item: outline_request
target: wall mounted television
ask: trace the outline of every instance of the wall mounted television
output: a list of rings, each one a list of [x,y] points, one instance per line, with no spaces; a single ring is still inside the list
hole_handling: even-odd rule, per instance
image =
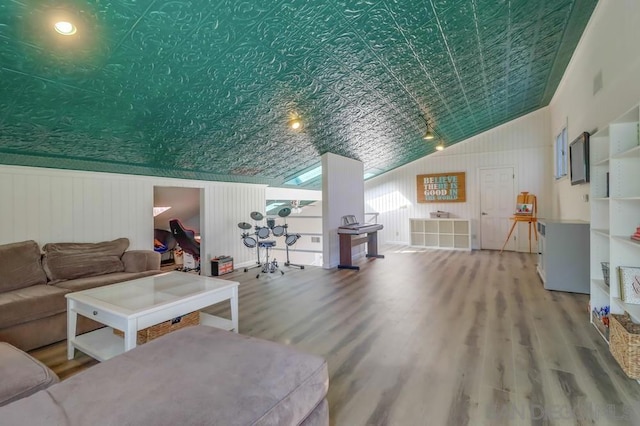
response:
[[[589,133],[584,132],[569,144],[569,150],[570,174],[571,185],[575,185],[589,182]]]

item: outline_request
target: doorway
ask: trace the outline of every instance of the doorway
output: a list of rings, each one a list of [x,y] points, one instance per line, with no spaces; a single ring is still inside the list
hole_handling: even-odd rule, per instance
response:
[[[481,249],[500,250],[509,231],[510,223],[509,219],[513,214],[516,200],[515,187],[515,167],[502,167],[500,168],[484,168],[479,170],[481,216],[480,221]],[[514,250],[515,244],[515,234],[504,249],[509,250]]]
[[[196,240],[203,244],[200,239],[201,231],[201,220],[204,216],[201,211],[201,188],[176,187],[170,187],[154,186],[154,249],[161,254],[161,264],[167,267],[174,264],[176,268],[195,269],[194,258],[185,255],[177,244],[171,233],[169,222],[172,219],[179,219],[184,227],[194,231]]]

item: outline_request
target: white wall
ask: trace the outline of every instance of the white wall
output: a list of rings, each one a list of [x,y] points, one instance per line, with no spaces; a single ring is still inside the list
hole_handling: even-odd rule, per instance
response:
[[[293,213],[284,219],[277,218],[276,224],[281,224],[286,220],[289,234],[300,234],[301,236],[294,245],[289,247],[289,254],[290,262],[294,264],[322,266],[323,253],[322,236],[322,201],[317,201],[312,204],[306,206],[302,208],[300,213]],[[286,258],[285,247],[285,237],[277,238],[277,245],[273,250],[273,252],[279,262],[283,263]]]
[[[265,194],[267,200],[322,200],[322,191],[305,189],[287,188],[267,187]]]
[[[237,228],[237,222],[246,221],[250,212],[265,210],[265,185],[257,185],[159,178],[140,176],[0,165],[0,244],[15,242],[32,239],[42,245],[49,242],[95,242],[124,237],[130,238],[130,249],[153,249],[153,186],[180,186],[204,189],[202,203],[205,213],[200,222],[200,229],[203,242],[202,263],[205,273],[210,274],[209,259],[215,255],[227,254],[233,256],[236,266],[255,263],[255,251],[247,249],[241,242],[241,230]]]
[[[364,172],[363,163],[359,161],[329,153],[322,154],[322,175],[323,201],[322,206],[323,210],[323,267],[327,269],[339,266],[339,238],[336,230],[341,224],[341,218],[345,215],[355,215],[360,222],[364,224],[364,182],[363,178]],[[363,247],[353,247],[354,258],[359,254],[363,253]]]
[[[378,222],[385,227],[378,235],[382,242],[409,243],[409,218],[427,218],[430,211],[441,210],[451,212],[453,217],[467,218],[472,220],[472,248],[479,248],[480,240],[478,225],[480,216],[478,173],[479,168],[514,166],[516,174],[516,192],[528,191],[538,196],[539,217],[545,217],[551,211],[550,200],[550,190],[553,171],[551,161],[551,148],[549,144],[548,107],[534,112],[447,148],[380,176],[365,182],[365,201],[367,212],[379,212]],[[466,171],[466,203],[416,203],[416,174]],[[520,228],[518,251],[528,251],[528,241],[525,227]]]
[[[592,133],[622,114],[640,101],[640,0],[606,0],[598,2],[594,12],[550,105],[551,132],[548,137],[551,142],[554,138],[568,121],[568,140],[573,140],[582,132],[586,131]],[[589,193],[589,184],[571,186],[568,177],[553,184],[553,216],[558,218],[590,220],[589,204],[582,201],[581,196]],[[600,71],[602,75],[603,88],[594,95],[594,79]]]

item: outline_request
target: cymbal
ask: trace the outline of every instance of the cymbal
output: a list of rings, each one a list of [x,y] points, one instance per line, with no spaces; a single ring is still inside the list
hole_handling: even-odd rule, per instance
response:
[[[256,221],[260,221],[263,220],[264,216],[259,212],[252,212],[250,215],[251,218]]]
[[[283,207],[285,208],[280,209],[277,215],[283,218],[286,217],[290,215],[292,211],[291,208],[287,207]]]
[[[248,223],[244,222],[237,223],[239,228],[244,230],[248,230],[252,228],[252,225]]]

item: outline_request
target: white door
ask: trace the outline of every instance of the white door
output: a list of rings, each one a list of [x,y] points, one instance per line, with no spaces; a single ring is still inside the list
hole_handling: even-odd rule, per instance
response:
[[[516,196],[514,186],[514,167],[504,167],[502,168],[480,169],[480,196],[481,218],[480,222],[481,248],[485,249],[500,250],[506,240],[511,224],[510,218],[514,212],[516,201]],[[515,230],[504,250],[515,250]]]

